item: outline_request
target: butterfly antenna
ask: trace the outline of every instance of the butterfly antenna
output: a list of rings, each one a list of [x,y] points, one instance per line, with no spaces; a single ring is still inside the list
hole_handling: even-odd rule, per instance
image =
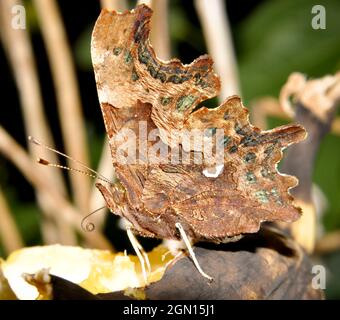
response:
[[[90,222],[85,223],[88,218],[99,211],[107,207],[103,206],[95,210],[84,217],[81,222],[81,228],[86,232],[91,232],[95,230],[95,226],[94,223]]]
[[[91,178],[100,180],[107,183],[112,184],[108,179],[102,177],[97,175],[98,174],[93,174],[86,171],[70,167],[57,164],[51,163],[47,160],[41,158],[37,158],[37,162],[40,164],[51,167],[62,169],[72,172],[77,172],[85,175],[91,177]]]
[[[89,176],[93,178],[97,178],[110,184],[112,184],[112,182],[110,181],[105,177],[101,174],[90,168],[80,161],[73,158],[59,151],[48,146],[29,135],[28,139],[30,142],[34,144],[45,148],[48,150],[58,154],[78,164],[89,171],[93,173],[93,174],[84,171],[55,164],[53,164],[46,160],[39,158],[38,159],[38,163],[45,165],[59,168],[71,171],[79,172]]]

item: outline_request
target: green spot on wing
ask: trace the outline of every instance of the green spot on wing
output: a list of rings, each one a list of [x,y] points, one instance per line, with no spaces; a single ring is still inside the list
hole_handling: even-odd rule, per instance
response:
[[[138,57],[140,62],[147,65],[148,64],[150,59],[151,59],[151,55],[150,54],[147,50],[147,49],[140,47],[139,46],[138,53]]]
[[[249,183],[253,184],[256,183],[256,176],[251,172],[247,172],[246,175],[246,179]]]
[[[183,96],[179,98],[176,105],[176,109],[181,112],[185,111],[186,110],[191,107],[193,103],[197,100],[197,97],[196,97],[192,95],[186,95],[188,96]]]
[[[116,57],[117,56],[122,52],[122,48],[118,47],[117,47],[113,49],[113,53]]]
[[[176,75],[173,75],[169,77],[167,81],[167,82],[171,82],[175,84],[177,84],[181,83],[181,81],[180,77]]]
[[[131,76],[133,81],[137,81],[139,78],[139,77],[135,69],[133,69],[132,74]]]
[[[161,72],[159,72],[156,74],[156,78],[159,79],[163,84],[166,80],[166,76],[165,73]]]
[[[217,129],[216,127],[212,127],[205,130],[205,136],[210,137],[214,136],[216,133]]]
[[[274,179],[274,173],[268,171],[268,169],[264,168],[262,169],[261,170],[261,175],[265,178],[272,180]]]
[[[244,158],[244,161],[247,163],[254,163],[256,158],[256,154],[252,152],[250,152],[246,154]]]
[[[147,68],[148,71],[150,75],[154,78],[156,77],[157,73],[157,72],[153,65],[150,64]]]
[[[245,136],[246,134],[245,130],[238,124],[236,124],[235,127],[235,132],[240,135]]]
[[[264,190],[259,190],[261,191],[256,191],[255,194],[256,198],[261,202],[263,203],[267,203],[269,202],[267,194]]]
[[[231,137],[227,136],[224,136],[223,141],[224,146],[227,146],[231,141]]]
[[[125,59],[125,63],[130,64],[132,62],[133,58],[130,52],[128,51],[126,51],[124,58]]]
[[[236,145],[233,145],[229,150],[230,153],[234,153],[238,151],[236,150],[238,150]]]
[[[271,190],[271,194],[275,197],[279,197],[279,194],[277,189],[276,188],[272,188]]]
[[[164,106],[169,104],[172,100],[172,98],[170,97],[161,97],[161,104]]]

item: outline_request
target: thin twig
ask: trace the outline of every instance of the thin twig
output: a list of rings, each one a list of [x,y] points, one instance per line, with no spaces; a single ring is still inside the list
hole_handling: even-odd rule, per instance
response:
[[[316,212],[312,197],[312,188],[313,174],[317,153],[322,142],[325,136],[330,130],[336,114],[338,103],[340,99],[340,90],[332,91],[340,80],[340,74],[333,76],[328,75],[318,79],[307,80],[303,74],[297,73],[293,73],[289,77],[280,94],[280,104],[288,114],[294,117],[294,120],[304,126],[308,134],[307,138],[302,142],[289,148],[287,152],[281,168],[283,172],[296,176],[299,180],[298,186],[292,190],[292,194],[297,202],[303,210],[303,214],[301,218],[288,227],[294,239],[308,252],[313,252],[316,241]],[[331,91],[333,96],[328,96]]]
[[[106,9],[109,10],[113,10],[121,12],[125,11],[128,7],[127,1],[125,0],[101,0],[100,3],[101,3],[101,7]]]
[[[228,96],[236,94],[240,95],[239,76],[238,78],[237,64],[235,55],[230,27],[224,1],[222,0],[195,0],[195,4],[198,15],[200,19],[208,49],[214,61],[215,69],[221,78],[221,88],[220,101],[225,100]]]
[[[139,5],[144,4],[150,7],[151,9],[154,1],[152,0],[137,0],[137,4],[135,5]]]
[[[285,113],[280,106],[278,99],[271,97],[264,97],[254,102],[251,109],[252,113],[252,121],[254,125],[262,129],[266,129],[267,125],[266,126],[267,117],[270,116],[280,118],[286,120],[294,120],[290,116]],[[336,135],[340,135],[340,117],[338,116],[333,122],[331,128],[331,132]]]
[[[42,98],[37,71],[29,35],[27,30],[17,30],[11,27],[11,8],[15,5],[22,4],[22,1],[10,0],[4,0],[0,5],[0,12],[2,13],[1,38],[13,71],[19,94],[20,103],[27,136],[32,135],[43,140],[48,144],[53,146],[53,139],[46,118],[44,114]],[[54,220],[58,223],[55,225],[51,219],[43,219],[42,228],[42,233],[45,243],[50,243],[59,242],[71,245],[76,243],[76,239],[73,231],[56,216]],[[51,170],[45,173],[45,178],[53,181],[55,188],[62,194],[66,194],[66,190],[61,173],[56,171]],[[31,155],[35,158],[39,156],[50,159],[53,162],[57,162],[57,157],[45,149],[38,150],[30,144],[29,148]],[[38,203],[45,213],[51,217],[48,207],[41,196],[37,194]],[[40,168],[34,169],[39,173]]]
[[[59,115],[60,119],[63,137],[67,154],[87,165],[89,164],[86,136],[84,125],[84,120],[76,76],[75,68],[60,13],[57,4],[55,0],[34,0],[35,7],[37,11],[42,33],[46,47],[51,67],[53,78],[55,84]],[[86,176],[82,175],[70,174],[72,193],[75,197],[75,201],[78,207],[82,212],[87,213],[89,209],[89,199],[90,185]]]
[[[169,60],[171,57],[170,43],[170,39],[168,23],[168,0],[157,0],[152,3],[152,8],[154,12],[152,18],[151,25],[152,23],[151,30],[151,43],[154,48],[156,53],[158,57],[164,60]]]
[[[317,79],[307,79],[305,74],[294,72],[288,77],[287,83],[282,88],[279,97],[280,105],[285,112],[293,118],[295,114],[295,109],[294,107],[296,100],[310,110],[314,116],[324,123],[329,122],[329,117],[333,110],[337,105],[340,100],[340,72],[334,75],[327,75]]]
[[[112,249],[111,245],[102,234],[98,232],[87,233],[82,230],[81,225],[82,215],[61,195],[56,191],[53,185],[34,169],[37,166],[28,155],[5,130],[1,125],[0,127],[0,151],[6,158],[12,162],[31,184],[36,189],[43,195],[54,215],[59,215],[61,219],[78,230],[89,243],[94,247],[102,249]],[[50,167],[45,169],[50,170]]]
[[[292,119],[288,115],[284,113],[280,107],[278,99],[271,97],[264,97],[252,102],[250,110],[251,110],[251,121],[255,126],[260,128],[263,130],[267,130],[267,117],[272,116],[280,118],[287,120]]]
[[[11,12],[10,8],[16,4],[20,4],[22,1],[12,0],[3,0],[1,10],[2,14],[1,37],[12,68],[18,89],[27,135],[31,135],[44,140],[46,144],[53,146],[53,138],[45,117],[40,86],[37,71],[36,65],[32,48],[27,30],[17,30],[11,27],[10,20],[11,16]],[[65,187],[59,172],[54,172],[50,171],[48,174],[55,182],[57,190],[65,191]],[[40,150],[38,154],[42,157],[51,159],[52,162],[57,162],[57,157],[46,150]],[[33,155],[37,156],[36,149],[29,145],[29,148]]]
[[[19,231],[13,218],[13,216],[9,209],[9,207],[7,203],[4,194],[0,188],[0,222],[1,220],[0,227],[0,238],[6,253],[8,254],[24,246],[24,244]]]

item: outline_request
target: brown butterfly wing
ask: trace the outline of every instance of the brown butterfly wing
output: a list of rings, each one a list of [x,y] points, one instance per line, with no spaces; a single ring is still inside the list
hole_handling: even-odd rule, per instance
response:
[[[148,39],[151,10],[142,4],[133,11],[120,14],[103,10],[93,31],[92,46],[92,56],[99,97],[117,176],[126,190],[129,214],[133,216],[137,224],[158,236],[165,237],[174,233],[162,231],[168,228],[175,229],[174,224],[177,218],[196,240],[213,240],[222,241],[225,237],[258,230],[261,222],[278,220],[293,221],[299,216],[299,209],[295,207],[288,189],[296,185],[296,178],[279,174],[276,167],[282,156],[282,149],[305,138],[305,130],[299,125],[286,126],[267,131],[263,131],[250,125],[247,110],[243,107],[239,97],[230,97],[220,107],[213,109],[201,108],[192,112],[200,102],[217,94],[220,86],[218,78],[213,72],[211,59],[204,55],[189,65],[183,65],[177,59],[166,63],[157,59]],[[212,158],[204,154],[201,146],[187,147],[178,142],[192,129],[211,131],[212,136],[218,128],[223,131],[222,140],[213,142],[223,144],[224,155],[222,172],[217,177],[207,177],[204,170],[215,165]],[[171,150],[180,150],[191,159],[195,155],[201,155],[203,164],[150,164],[143,147],[151,147],[155,144],[141,136],[139,131],[140,121],[147,123],[147,134],[157,127],[161,139],[157,141]],[[134,146],[141,161],[136,163],[122,164],[118,157],[122,142],[117,142],[116,137],[123,129],[130,130],[137,138]]]
[[[220,86],[218,77],[212,72],[212,60],[207,56],[203,56],[195,60],[192,64],[185,66],[177,59],[165,63],[158,60],[148,40],[150,19],[152,12],[147,6],[141,5],[132,11],[121,14],[104,10],[100,14],[95,26],[92,37],[91,50],[92,60],[96,78],[97,88],[105,125],[109,138],[111,152],[117,175],[126,189],[130,203],[134,207],[140,207],[141,190],[147,175],[147,168],[144,164],[132,165],[122,165],[117,159],[117,152],[119,145],[114,139],[115,135],[123,129],[132,129],[138,137],[140,121],[146,121],[148,125],[148,133],[155,128],[155,122],[160,128],[164,128],[163,133],[163,141],[168,142],[167,130],[170,126],[174,128],[182,127],[186,116],[194,107],[198,103],[217,94]],[[191,92],[196,92],[193,99]],[[138,141],[136,148],[140,147]]]

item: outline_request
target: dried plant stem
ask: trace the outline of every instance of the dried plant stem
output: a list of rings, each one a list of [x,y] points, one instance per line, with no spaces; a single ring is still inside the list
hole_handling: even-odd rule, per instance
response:
[[[334,105],[326,120],[322,121],[315,115],[311,109],[307,108],[298,101],[295,108],[295,121],[303,125],[308,133],[308,137],[302,142],[297,145],[292,146],[287,152],[281,168],[282,172],[296,176],[299,180],[298,186],[293,189],[291,193],[295,198],[296,203],[304,210],[301,219],[288,226],[292,235],[301,246],[305,248],[307,252],[313,252],[315,246],[316,236],[316,212],[312,197],[312,184],[315,161],[319,147],[325,135],[328,133],[336,111],[336,106]]]
[[[307,80],[304,74],[294,72],[288,78],[286,84],[282,87],[279,98],[279,106],[276,106],[275,100],[268,100],[272,103],[262,103],[262,108],[266,107],[269,110],[282,109],[286,114],[305,127],[308,134],[307,138],[297,145],[292,146],[287,152],[281,168],[281,171],[295,176],[299,179],[299,184],[291,192],[295,199],[295,203],[302,208],[302,215],[300,219],[289,225],[282,225],[307,252],[312,253],[315,248],[317,230],[316,207],[312,195],[312,184],[315,161],[320,145],[334,122],[337,109],[340,99],[340,73],[333,75],[328,75],[318,79]],[[263,109],[260,114],[264,114]],[[264,122],[262,118],[259,122]]]
[[[41,193],[51,209],[53,216],[58,215],[63,221],[77,229],[84,237],[91,246],[102,249],[111,249],[111,245],[102,234],[98,232],[86,233],[81,228],[81,224],[82,216],[60,193],[56,191],[53,185],[41,174],[36,169],[37,164],[33,162],[31,158],[27,154],[4,129],[0,125],[0,152],[13,163],[31,184],[37,190]],[[50,170],[50,168],[46,168],[46,170]]]
[[[168,23],[168,0],[157,0],[152,3],[152,8],[154,12],[151,23],[152,23],[151,30],[151,43],[155,50],[157,56],[163,60],[169,60],[171,57],[170,43],[170,39]]]
[[[10,8],[14,5],[20,3],[20,1],[12,0],[3,0],[1,9],[3,21],[1,27],[1,35],[14,75],[17,86],[23,114],[27,135],[32,135],[39,139],[43,139],[46,144],[53,146],[53,138],[48,126],[44,111],[42,98],[34,55],[27,30],[16,30],[11,27],[10,21],[11,13]],[[56,188],[62,191],[66,190],[59,172],[50,172],[49,175],[55,180]],[[47,150],[39,150],[39,156],[51,159],[51,161],[56,162],[58,158]],[[35,152],[36,149],[29,145],[30,150],[34,155],[38,156]]]
[[[216,71],[220,75],[222,84],[220,98],[221,102],[227,97],[236,94],[240,95],[240,91],[236,60],[233,45],[232,37],[227,15],[225,5],[223,0],[195,0],[195,5],[200,19],[208,49],[209,52],[213,58]]]
[[[110,10],[114,10],[122,12],[128,8],[128,5],[126,0],[100,0],[101,6],[103,8]]]
[[[136,6],[137,5],[139,5],[144,4],[150,7],[151,9],[154,1],[155,2],[156,1],[151,0],[137,0]]]
[[[11,27],[11,9],[13,5],[22,4],[21,1],[11,0],[5,0],[0,3],[2,17],[1,34],[1,38],[11,65],[18,89],[26,132],[27,135],[31,135],[43,140],[46,143],[53,146],[53,139],[44,114],[42,98],[37,71],[29,35],[27,30],[17,30]],[[43,237],[46,243],[60,242],[71,245],[76,243],[76,238],[71,228],[55,217],[59,228],[49,219],[43,219],[42,228]],[[53,181],[55,188],[62,194],[66,193],[63,179],[60,172],[50,170],[49,172],[45,172],[45,178]],[[44,149],[38,150],[29,145],[29,150],[33,157],[41,156],[49,159],[54,162],[57,162],[57,157]],[[46,214],[50,216],[49,208],[44,201],[43,197],[37,194],[38,203]]]
[[[337,76],[336,74],[337,80],[335,84],[332,88],[330,88],[327,94],[329,98],[335,101],[337,102],[335,103],[339,103],[340,99],[340,71],[338,71]]]
[[[266,117],[270,116],[279,118],[287,120],[292,120],[292,118],[283,111],[278,100],[275,98],[270,97],[266,97],[258,100],[252,105],[252,116],[253,124],[258,127],[264,130],[267,127],[266,122]],[[340,117],[338,117],[333,120],[331,127],[331,132],[336,135],[340,136]]]
[[[270,116],[281,118],[286,120],[290,120],[292,118],[283,112],[280,106],[278,99],[271,97],[264,97],[253,102],[251,106],[251,116],[252,122],[255,126],[260,128],[263,130],[267,130],[267,117]]]
[[[0,190],[0,222],[1,220],[0,227],[0,238],[6,253],[8,254],[15,250],[23,247],[24,245],[23,241],[18,230],[15,222],[7,204],[5,197],[1,189]]]
[[[55,85],[60,120],[66,152],[72,157],[87,165],[89,164],[85,130],[80,98],[75,69],[72,58],[71,51],[68,44],[66,35],[58,7],[55,0],[34,0],[35,7],[37,11],[41,27],[42,34],[44,39],[51,67],[53,78]],[[89,197],[90,185],[86,176],[82,175],[70,174],[72,193],[75,197],[75,202],[82,212],[87,213],[89,209]]]

